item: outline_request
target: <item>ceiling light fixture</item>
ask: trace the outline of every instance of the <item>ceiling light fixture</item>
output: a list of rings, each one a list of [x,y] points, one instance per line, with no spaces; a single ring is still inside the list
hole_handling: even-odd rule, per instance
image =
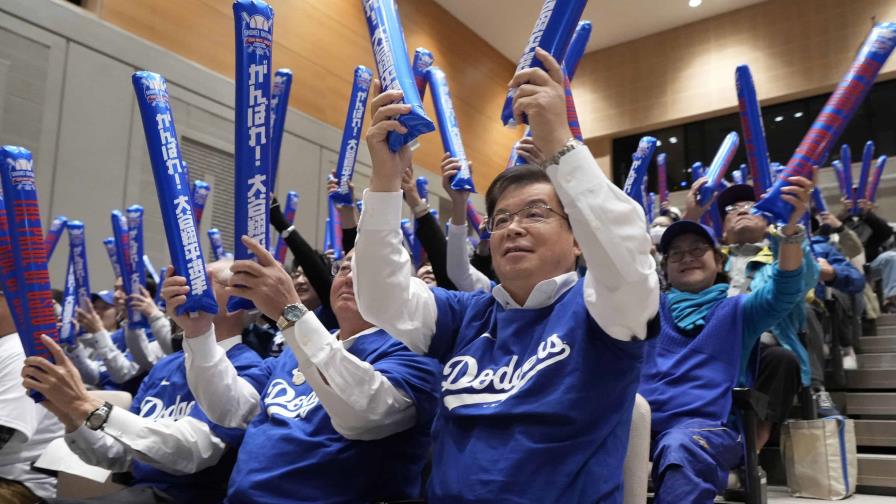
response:
[[[782,116],[776,116],[774,119],[775,122],[779,122],[783,121],[784,117]]]
[[[658,139],[657,140],[656,146],[658,146],[656,147],[662,146],[662,141]]]
[[[795,118],[798,118],[803,116],[803,112],[797,112],[793,114],[794,119]]]
[[[702,3],[702,0],[689,0],[688,5],[693,8],[699,7]]]
[[[677,143],[678,140],[677,137],[673,136],[668,139],[671,144],[673,144]]]

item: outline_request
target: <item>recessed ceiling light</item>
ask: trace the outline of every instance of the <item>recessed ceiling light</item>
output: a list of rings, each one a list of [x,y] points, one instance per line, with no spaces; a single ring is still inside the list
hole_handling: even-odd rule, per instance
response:
[[[668,139],[671,144],[673,144],[677,143],[678,140],[677,137],[673,136]]]
[[[693,8],[695,8],[701,5],[702,4],[702,0],[689,0],[688,5]]]
[[[655,145],[659,146],[657,147],[662,146],[662,141],[658,139],[657,140],[657,144]]]
[[[774,119],[775,122],[779,122],[783,121],[784,117],[782,116],[776,116]]]
[[[803,116],[803,112],[795,112],[793,116],[794,118],[798,118]]]

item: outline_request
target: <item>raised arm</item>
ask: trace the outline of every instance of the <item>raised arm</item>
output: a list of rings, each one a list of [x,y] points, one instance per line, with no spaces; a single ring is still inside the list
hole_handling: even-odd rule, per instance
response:
[[[656,316],[659,302],[659,287],[644,215],[640,207],[608,179],[586,146],[581,144],[556,159],[556,155],[569,146],[572,136],[568,125],[562,71],[558,63],[545,51],[538,49],[536,55],[546,69],[532,68],[517,73],[509,85],[520,88],[514,100],[514,114],[528,117],[534,143],[547,158],[547,172],[568,216],[574,235],[589,268],[585,278],[584,300],[590,314],[606,333],[618,340],[644,339],[648,334],[648,322]]]
[[[313,288],[317,293],[323,306],[330,308],[329,295],[332,284],[332,279],[329,267],[325,264],[320,255],[301,235],[295,227],[287,222],[276,199],[273,199],[270,212],[271,223],[279,233],[284,236],[284,240]]]
[[[410,106],[394,102],[401,98],[401,90],[395,90],[379,93],[380,87],[378,82],[373,86],[377,95],[371,102],[372,121],[366,136],[373,167],[370,188],[364,193],[363,206],[353,260],[353,282],[357,304],[364,319],[382,328],[416,352],[421,353],[427,350],[435,330],[436,308],[434,296],[422,281],[411,277],[410,259],[402,245],[400,226],[402,207],[401,179],[404,168],[411,164],[411,150],[405,145],[398,153],[391,152],[386,141],[388,131],[405,131],[404,127],[391,117],[410,111]]]
[[[467,226],[465,222],[465,217],[462,225],[455,225],[454,220],[455,216],[453,211],[451,220],[448,224],[448,233],[446,247],[446,273],[459,291],[472,292],[479,290],[490,291],[492,285],[490,279],[472,265],[467,253]]]

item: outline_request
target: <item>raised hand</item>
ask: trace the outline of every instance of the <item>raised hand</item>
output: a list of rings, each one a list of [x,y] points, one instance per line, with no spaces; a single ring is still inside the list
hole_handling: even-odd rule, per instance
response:
[[[178,315],[176,309],[186,302],[186,296],[190,291],[186,278],[181,276],[175,276],[173,265],[168,265],[166,277],[162,284],[162,296],[165,300],[167,313],[183,331],[185,338],[196,337],[206,333],[211,329],[213,316],[205,312],[198,312],[192,315],[188,314]],[[215,280],[210,278],[211,282]]]
[[[508,86],[517,89],[513,101],[513,114],[517,122],[522,122],[522,115],[527,115],[534,144],[546,157],[550,157],[559,151],[572,136],[568,124],[563,73],[559,63],[548,53],[540,48],[536,48],[535,56],[544,65],[544,69],[534,67],[525,69],[515,74]]]
[[[258,262],[245,260],[236,261],[231,265],[230,270],[233,274],[226,289],[228,294],[242,297],[251,300],[260,311],[273,320],[277,320],[281,315],[284,307],[290,304],[299,303],[300,299],[293,285],[292,279],[279,262],[274,259],[269,252],[256,241],[244,235],[241,240],[251,252],[255,254]]]
[[[401,188],[401,178],[404,168],[411,164],[412,154],[409,146],[405,145],[397,152],[392,152],[388,145],[387,136],[390,131],[396,131],[403,134],[407,132],[406,128],[394,118],[411,110],[411,106],[399,102],[404,94],[399,90],[391,90],[383,92],[379,80],[375,80],[371,89],[371,94],[376,96],[370,103],[371,123],[367,131],[366,140],[371,157],[373,174],[371,178],[370,187],[371,192],[398,192]]]

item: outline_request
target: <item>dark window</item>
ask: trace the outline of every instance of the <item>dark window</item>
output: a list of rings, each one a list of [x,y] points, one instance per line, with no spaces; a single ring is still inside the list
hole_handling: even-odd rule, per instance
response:
[[[613,177],[616,185],[623,186],[631,164],[631,156],[643,136],[655,136],[659,141],[656,154],[665,152],[667,156],[667,177],[670,192],[690,187],[690,166],[699,161],[708,169],[724,137],[731,131],[736,131],[743,138],[738,114],[734,113],[672,127],[649,131],[613,140]],[[875,84],[833,149],[827,162],[839,158],[839,146],[845,143],[850,145],[853,161],[860,160],[866,140],[875,141],[875,157],[882,155],[896,156],[896,79]],[[829,97],[830,93],[784,103],[762,107],[763,122],[771,161],[786,164]],[[747,162],[742,142],[728,172]],[[651,175],[648,179],[648,191],[656,192],[656,177]],[[655,173],[655,168],[651,167],[650,174]]]

